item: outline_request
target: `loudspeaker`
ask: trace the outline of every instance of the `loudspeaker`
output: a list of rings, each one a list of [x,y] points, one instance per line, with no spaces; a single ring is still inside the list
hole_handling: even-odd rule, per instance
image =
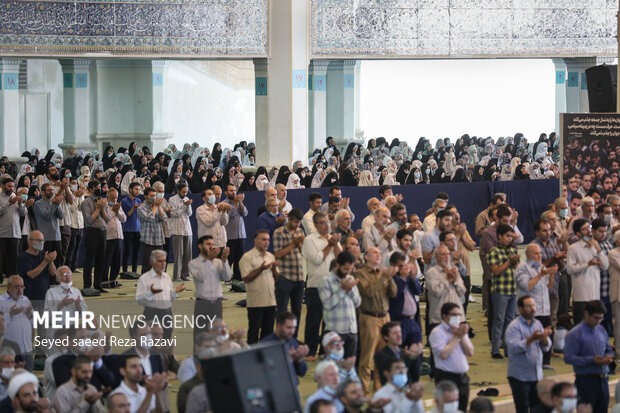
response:
[[[301,411],[299,396],[296,385],[297,381],[291,364],[289,355],[283,343],[277,342],[271,342],[257,345],[245,350],[207,359],[201,361],[202,373],[206,383],[211,409],[215,413],[287,413]]]
[[[617,76],[617,65],[601,65],[590,68],[586,70],[589,104],[589,111],[593,113],[602,112],[616,112]]]

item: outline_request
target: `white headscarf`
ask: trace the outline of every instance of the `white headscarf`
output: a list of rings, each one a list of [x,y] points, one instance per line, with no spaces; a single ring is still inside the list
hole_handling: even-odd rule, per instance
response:
[[[294,173],[291,173],[288,178],[288,181],[286,185],[286,189],[295,189],[304,188],[304,186],[300,183],[300,179],[298,175]]]

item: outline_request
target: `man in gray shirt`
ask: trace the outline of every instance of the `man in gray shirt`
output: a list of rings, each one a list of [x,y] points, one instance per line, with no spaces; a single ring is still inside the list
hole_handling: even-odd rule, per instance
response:
[[[27,212],[22,196],[14,194],[15,184],[12,178],[5,178],[2,182],[2,193],[0,193],[0,283],[2,282],[4,273],[8,277],[16,273],[16,260],[18,253],[18,245],[21,238],[20,217],[25,216]]]
[[[64,197],[64,191],[67,185],[63,182],[55,196],[54,186],[49,183],[44,183],[41,188],[42,199],[36,201],[33,207],[38,230],[43,234],[45,241],[44,249],[47,251],[56,251],[57,254],[55,264],[58,268],[62,263],[62,256],[61,239],[60,222],[64,217],[64,212],[61,205],[60,205]]]
[[[84,288],[90,288],[92,280],[91,278],[93,263],[95,267],[94,276],[94,288],[103,293],[108,292],[101,287],[101,282],[104,278],[105,264],[106,229],[109,218],[106,199],[100,198],[101,194],[101,185],[99,181],[95,180],[90,180],[88,186],[89,196],[85,198],[81,206],[85,227],[85,250],[94,255],[94,259],[85,259],[83,275],[84,283]]]
[[[96,387],[89,383],[93,373],[93,365],[90,359],[85,356],[79,356],[72,361],[71,379],[60,386],[56,391],[54,398],[54,406],[58,412],[77,412],[104,413],[104,408],[101,402],[102,393],[97,391]]]

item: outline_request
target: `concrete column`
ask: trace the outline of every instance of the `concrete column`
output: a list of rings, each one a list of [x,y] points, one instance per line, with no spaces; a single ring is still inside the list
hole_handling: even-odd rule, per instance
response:
[[[325,143],[327,128],[327,69],[329,62],[328,60],[313,60],[310,64],[309,87],[309,150],[310,154],[314,149],[325,147]]]
[[[166,131],[165,112],[165,100],[166,92],[165,83],[167,80],[167,74],[169,65],[167,60],[155,60],[151,62],[152,66],[152,80],[151,84],[152,92],[152,131],[150,139],[152,144],[153,152],[156,153],[163,150],[172,138],[173,134]]]
[[[359,74],[360,66],[359,61],[353,60],[342,60],[338,61],[331,61],[328,66],[327,77],[328,88],[327,91],[327,135],[333,137],[339,145],[344,145],[356,139],[356,132],[360,135],[359,126]]]
[[[566,74],[567,68],[564,59],[558,58],[556,59],[552,59],[555,67],[555,130],[558,134],[560,131],[559,114],[567,112],[566,79]]]
[[[308,6],[305,1],[284,0],[277,2],[270,2],[271,58],[266,61],[262,59],[255,59],[256,93],[256,143],[259,150],[257,154],[257,164],[268,166],[292,165],[295,160],[306,160],[308,151],[308,102],[307,73],[309,61],[308,56]],[[265,89],[259,89],[260,84]]]
[[[84,149],[88,150],[95,149],[95,145],[91,142],[92,124],[91,97],[92,80],[90,68],[91,64],[90,60],[64,59],[59,61],[61,65],[63,76],[63,102],[64,134],[63,143],[58,145],[63,151],[63,157],[73,156],[75,150]]]
[[[2,58],[0,61],[0,145],[1,153],[11,158],[18,157],[22,151],[19,144],[20,138],[19,81],[19,65],[20,59]]]

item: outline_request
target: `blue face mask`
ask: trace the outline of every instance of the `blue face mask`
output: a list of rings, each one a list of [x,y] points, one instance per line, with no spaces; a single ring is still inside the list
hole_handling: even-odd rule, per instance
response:
[[[560,217],[562,218],[566,218],[568,214],[569,209],[560,209],[559,214]]]
[[[421,176],[420,172],[415,172],[414,175],[415,179],[419,179],[418,180],[422,177]]]
[[[538,268],[541,267],[542,264],[540,263],[538,263],[532,260],[528,260],[528,263],[534,267],[534,268]]]
[[[408,379],[406,374],[404,373],[400,373],[392,376],[392,383],[398,388],[403,388],[407,383]]]

